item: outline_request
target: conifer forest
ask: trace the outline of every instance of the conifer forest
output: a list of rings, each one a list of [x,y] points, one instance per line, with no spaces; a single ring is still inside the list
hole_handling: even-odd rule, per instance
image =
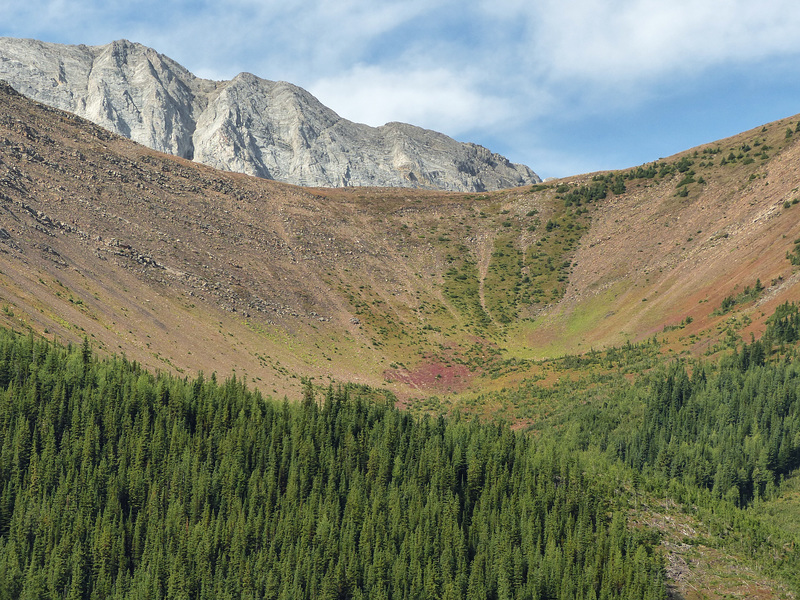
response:
[[[420,416],[398,410],[387,392],[353,385],[315,389],[308,381],[301,402],[266,398],[234,377],[222,382],[214,376],[190,379],[150,373],[124,358],[98,359],[89,344],[67,346],[3,329],[0,348],[0,598],[330,598],[653,599],[666,597],[664,558],[657,529],[631,525],[637,506],[663,496],[702,513],[718,528],[736,528],[726,543],[763,553],[767,568],[796,583],[797,556],[784,548],[788,540],[754,517],[752,506],[775,495],[787,475],[800,464],[800,365],[792,346],[797,339],[797,308],[787,304],[776,315],[764,339],[743,345],[718,361],[677,361],[656,367],[632,383],[612,382],[603,403],[586,401],[570,413],[569,420],[533,431],[515,430],[502,422],[463,416]]]

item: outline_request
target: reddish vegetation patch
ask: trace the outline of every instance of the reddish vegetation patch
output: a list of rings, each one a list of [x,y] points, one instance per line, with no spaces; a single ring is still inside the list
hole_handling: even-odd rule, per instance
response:
[[[384,371],[384,378],[388,381],[402,383],[417,389],[426,391],[449,392],[459,392],[465,390],[474,374],[470,372],[466,365],[458,364],[447,364],[439,362],[432,362],[419,365],[413,371],[404,368],[388,369]]]

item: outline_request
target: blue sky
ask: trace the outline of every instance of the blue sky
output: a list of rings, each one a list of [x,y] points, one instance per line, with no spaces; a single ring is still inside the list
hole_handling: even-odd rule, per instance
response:
[[[307,89],[344,118],[373,125],[399,120],[440,131],[459,140],[478,143],[532,168],[544,178],[638,165],[800,112],[800,11],[795,0],[635,0],[481,0],[469,2],[449,0],[129,0],[124,3],[105,0],[28,0],[0,3],[0,35],[62,43],[96,45],[123,38],[149,45],[203,77],[226,80],[245,70],[267,79],[289,81]]]

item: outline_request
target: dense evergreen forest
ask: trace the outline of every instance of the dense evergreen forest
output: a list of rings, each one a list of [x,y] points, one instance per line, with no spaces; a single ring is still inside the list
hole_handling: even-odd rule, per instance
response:
[[[491,599],[666,598],[665,569],[658,531],[629,525],[630,494],[665,494],[738,528],[737,541],[780,567],[790,583],[798,565],[793,553],[779,556],[782,538],[751,517],[748,506],[778,493],[782,480],[800,465],[800,365],[792,345],[798,337],[798,307],[786,304],[776,313],[765,336],[717,360],[672,361],[610,391],[602,402],[583,402],[560,423],[533,433],[461,416],[419,417],[396,409],[387,394],[357,386],[331,388],[317,396],[309,383],[301,402],[275,401],[247,388],[241,380],[187,379],[151,374],[123,358],[97,360],[88,344],[66,348],[34,337],[0,329],[0,598],[462,598]]]
[[[774,494],[776,484],[800,466],[800,364],[786,346],[798,341],[798,306],[788,303],[779,307],[769,320],[767,330],[760,340],[747,344],[714,363],[706,361],[678,362],[658,369],[651,376],[641,395],[644,406],[644,419],[614,443],[619,456],[638,472],[656,473],[668,479],[680,481],[690,486],[710,490],[717,497],[725,497],[737,506],[745,506],[757,498]]]
[[[629,443],[620,445],[620,455],[636,469],[648,468],[697,486],[706,488],[738,505],[744,505],[774,489],[776,482],[800,466],[800,364],[782,363],[767,365],[754,363],[743,371],[735,365],[713,373],[701,367],[690,376],[684,365],[675,366],[659,379],[647,399],[644,424],[636,429]]]
[[[70,349],[3,331],[0,346],[0,598],[663,598],[665,573],[652,535],[626,527],[625,514],[611,509],[614,490],[585,477],[580,462],[507,427],[458,419],[416,419],[385,402],[367,401],[357,387],[332,390],[317,403],[310,388],[303,402],[275,402],[246,389],[240,381],[186,380],[151,375],[123,359],[95,361],[88,345]]]

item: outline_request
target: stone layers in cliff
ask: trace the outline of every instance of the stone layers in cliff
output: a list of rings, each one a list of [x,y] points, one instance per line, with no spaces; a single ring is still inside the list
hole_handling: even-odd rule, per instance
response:
[[[216,82],[196,77],[178,63],[148,47],[123,40],[100,46],[72,46],[0,37],[0,77],[28,97],[75,114],[151,148],[220,168],[304,186],[342,187],[347,186],[411,187],[473,192],[527,185],[541,181],[529,167],[513,163],[479,145],[458,142],[440,133],[401,123],[390,123],[377,128],[344,120],[306,91],[292,84],[265,80],[245,72],[228,81]]]

